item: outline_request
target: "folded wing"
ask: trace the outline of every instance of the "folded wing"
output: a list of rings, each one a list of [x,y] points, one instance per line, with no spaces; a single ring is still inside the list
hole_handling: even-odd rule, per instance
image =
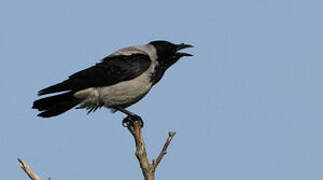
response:
[[[118,83],[118,82],[130,80],[138,76],[144,72],[148,69],[151,63],[149,56],[142,54],[133,54],[129,56],[120,55],[108,57],[104,58],[101,62],[93,66],[78,72],[68,77],[70,78],[58,84],[46,88],[39,91],[38,95],[43,95],[53,93],[65,91],[72,91],[74,92],[91,87],[96,87],[109,86]]]

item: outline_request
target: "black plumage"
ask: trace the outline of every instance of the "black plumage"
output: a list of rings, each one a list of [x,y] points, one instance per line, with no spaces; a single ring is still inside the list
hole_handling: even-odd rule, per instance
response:
[[[134,115],[123,109],[135,103],[145,96],[153,86],[160,81],[166,70],[184,56],[192,56],[189,54],[177,51],[193,46],[186,44],[175,44],[165,41],[153,41],[145,45],[136,46],[120,49],[105,58],[99,63],[93,66],[73,74],[66,80],[54,85],[50,86],[39,91],[37,95],[43,95],[62,92],[60,94],[47,97],[36,100],[33,104],[33,108],[41,111],[37,116],[46,117],[51,117],[61,114],[78,105],[79,108],[85,108],[90,112],[94,111],[98,108],[103,106],[123,112],[129,115]]]
[[[70,91],[72,92],[69,92],[57,95],[44,98],[34,101],[33,106],[34,109],[39,109],[37,110],[42,111],[44,112],[39,113],[38,116],[43,117],[49,117],[61,114],[74,107],[80,103],[81,101],[82,100],[78,99],[73,96],[74,92]]]
[[[104,58],[101,62],[93,66],[73,74],[66,80],[62,82],[44,89],[40,90],[38,94],[41,95],[69,90],[74,92],[91,87],[95,87],[108,86],[115,84],[122,81],[126,81],[132,79],[136,77],[145,71],[149,67],[151,62],[149,59],[149,57],[143,54],[133,54],[129,56],[121,55],[108,57]]]
[[[121,81],[129,80],[136,77],[140,74],[144,72],[149,66],[151,62],[148,57],[142,54],[134,54],[129,56],[125,56],[121,55],[109,57],[104,58],[101,62],[93,66],[73,74],[66,80],[62,82],[44,89],[40,90],[38,94],[41,95],[65,91],[69,91],[69,92],[62,94],[48,97],[37,100],[33,103],[33,108],[42,111],[38,116],[45,117],[49,117],[57,115],[63,113],[79,104],[81,100],[74,97],[73,94],[79,90],[85,89],[90,87],[94,87],[109,86],[117,83]],[[89,112],[97,109],[97,107],[93,108],[89,108]]]

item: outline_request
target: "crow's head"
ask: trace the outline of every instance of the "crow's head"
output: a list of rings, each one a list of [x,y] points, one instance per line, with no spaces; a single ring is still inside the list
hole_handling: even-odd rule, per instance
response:
[[[180,50],[193,47],[192,45],[182,43],[180,44],[174,44],[167,41],[163,41],[159,40],[160,41],[153,41],[149,43],[155,47],[157,55],[158,66],[155,69],[155,71],[152,77],[152,81],[155,85],[162,77],[166,70],[179,60],[181,57],[186,56],[191,56],[193,55],[184,52],[180,52]]]
[[[174,44],[170,42],[166,41],[159,40],[157,41],[153,41],[148,44],[150,44],[154,46],[156,50],[158,58],[157,60],[161,63],[172,64],[176,62],[179,59],[184,56],[192,56],[192,55],[187,53],[181,52],[179,52],[180,50],[193,47],[192,45],[182,43],[180,44]]]

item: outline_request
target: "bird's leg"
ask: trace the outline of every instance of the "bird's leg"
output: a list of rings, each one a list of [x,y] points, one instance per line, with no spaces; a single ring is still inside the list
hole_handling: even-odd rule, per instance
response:
[[[132,126],[135,124],[133,123],[139,122],[141,127],[141,129],[144,125],[144,123],[141,117],[135,114],[133,115],[129,115],[125,118],[123,119],[122,123],[124,127]]]
[[[119,111],[129,116],[139,116],[134,113],[125,109],[120,107],[118,107],[114,108],[118,111]]]
[[[123,108],[117,107],[118,108],[114,108],[117,110],[127,115],[129,115],[125,118],[124,118],[122,123],[124,127],[129,127],[127,126],[132,125],[137,121],[139,121],[141,125],[142,128],[144,125],[144,123],[141,117],[134,113]]]

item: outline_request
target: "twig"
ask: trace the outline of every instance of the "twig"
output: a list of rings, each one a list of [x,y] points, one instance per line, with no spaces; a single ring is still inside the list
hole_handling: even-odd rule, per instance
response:
[[[41,180],[41,179],[30,167],[26,162],[18,158],[19,165],[29,177],[31,180]]]
[[[167,140],[162,149],[159,155],[156,160],[157,161],[153,160],[152,163],[149,163],[149,159],[148,159],[146,150],[143,136],[142,131],[141,121],[137,121],[133,122],[127,121],[128,116],[126,119],[127,123],[127,128],[134,138],[136,147],[136,151],[135,154],[139,162],[145,180],[155,180],[155,171],[157,167],[160,163],[163,158],[167,153],[167,149],[173,138],[176,134],[176,132],[170,132],[169,131]]]
[[[161,151],[156,160],[153,160],[153,166],[155,170],[163,158],[167,153],[167,151],[168,147],[171,142],[173,138],[176,134],[176,132],[169,132],[168,135],[168,137]]]

